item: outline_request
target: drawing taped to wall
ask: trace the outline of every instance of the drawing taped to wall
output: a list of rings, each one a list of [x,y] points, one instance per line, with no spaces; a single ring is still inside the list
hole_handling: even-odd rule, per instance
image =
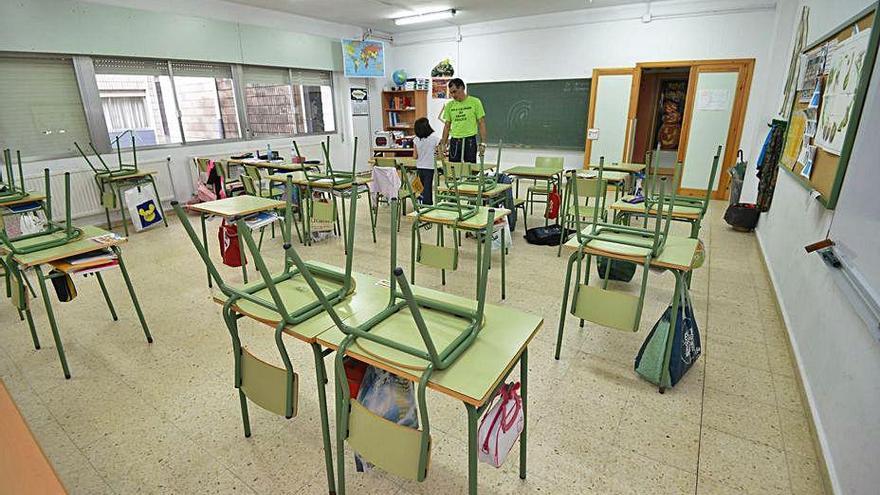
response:
[[[825,85],[819,117],[819,125],[814,143],[833,155],[840,155],[852,111],[870,35],[870,30],[863,30],[829,50],[828,57],[829,70]]]

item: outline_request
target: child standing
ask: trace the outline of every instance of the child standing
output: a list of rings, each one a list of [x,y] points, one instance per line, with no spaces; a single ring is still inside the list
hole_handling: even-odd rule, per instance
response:
[[[414,138],[417,173],[424,189],[421,195],[421,200],[422,204],[429,205],[433,204],[432,188],[435,169],[435,155],[437,147],[439,143],[439,138],[434,132],[427,118],[421,117],[414,122],[414,130],[416,137]]]

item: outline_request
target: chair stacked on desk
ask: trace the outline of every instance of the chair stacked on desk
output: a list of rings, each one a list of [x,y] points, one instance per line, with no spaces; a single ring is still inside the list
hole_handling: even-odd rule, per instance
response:
[[[574,240],[578,247],[568,260],[555,356],[559,360],[573,269],[575,265],[575,285],[571,299],[571,314],[581,319],[581,326],[584,320],[626,331],[637,331],[641,320],[651,261],[662,253],[666,243],[672,218],[672,210],[676,200],[676,188],[682,167],[676,165],[672,185],[666,180],[659,189],[653,216],[655,221],[653,228],[633,227],[625,225],[611,224],[601,221],[599,208],[594,208],[590,226],[582,229],[580,216],[574,215],[576,230]],[[589,280],[592,255],[583,252],[588,246],[610,254],[623,255],[642,264],[642,277],[638,296],[608,289],[608,272],[612,263],[607,264],[602,287],[589,286]],[[579,187],[582,183],[577,180],[575,171],[571,171],[570,183],[572,201],[577,204],[580,200]],[[603,165],[599,165],[597,179],[592,183],[597,197],[603,185]],[[582,273],[584,282],[580,283]]]

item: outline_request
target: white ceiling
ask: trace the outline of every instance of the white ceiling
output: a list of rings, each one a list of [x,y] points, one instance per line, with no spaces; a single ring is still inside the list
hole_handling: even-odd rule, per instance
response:
[[[438,27],[453,24],[459,25],[525,16],[628,4],[648,3],[644,0],[453,0],[226,0],[231,2],[295,14],[392,33]],[[442,10],[454,8],[458,11],[454,19],[444,21],[404,26],[395,26],[392,19],[399,17]]]

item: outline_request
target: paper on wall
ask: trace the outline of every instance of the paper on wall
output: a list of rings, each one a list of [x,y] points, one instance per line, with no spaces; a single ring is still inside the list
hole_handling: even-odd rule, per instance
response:
[[[814,160],[816,152],[816,146],[804,143],[798,160],[803,166],[800,173],[803,177],[809,179],[811,175]]]
[[[727,109],[730,103],[730,91],[727,89],[703,89],[698,91],[696,108],[697,110],[718,111],[722,111]]]
[[[828,54],[829,70],[822,98],[821,110],[818,119],[818,127],[815,140],[816,144],[831,153],[839,155],[849,126],[852,111],[870,35],[870,30],[866,29],[833,47]]]

